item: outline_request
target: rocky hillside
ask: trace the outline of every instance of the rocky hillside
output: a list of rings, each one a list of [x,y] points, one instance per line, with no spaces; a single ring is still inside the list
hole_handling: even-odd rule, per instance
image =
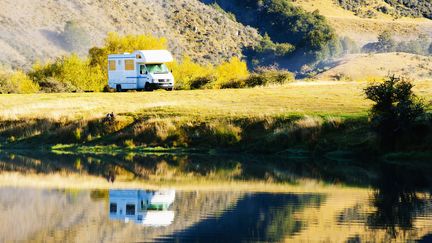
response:
[[[241,25],[233,20],[226,14],[196,0],[154,0],[150,1],[138,0],[43,0],[39,1],[27,0],[0,0],[2,11],[0,11],[0,63],[17,67],[29,68],[37,60],[46,60],[72,51],[84,54],[89,47],[100,44],[108,32],[117,32],[121,34],[132,34],[149,33],[159,36],[164,36],[169,40],[170,48],[177,57],[188,55],[201,62],[218,62],[229,57],[241,55],[243,47],[255,44],[261,38],[255,29]],[[68,38],[72,35],[77,35],[82,39],[78,43],[68,43]],[[68,27],[67,23],[73,23],[72,27]]]

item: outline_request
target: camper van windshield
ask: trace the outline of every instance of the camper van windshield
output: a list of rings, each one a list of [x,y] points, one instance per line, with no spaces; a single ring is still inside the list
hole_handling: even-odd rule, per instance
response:
[[[169,71],[166,65],[164,64],[146,64],[146,65],[148,72],[155,74],[169,73]]]

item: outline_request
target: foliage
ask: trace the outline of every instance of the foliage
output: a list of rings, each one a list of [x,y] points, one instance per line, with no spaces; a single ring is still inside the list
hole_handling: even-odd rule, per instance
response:
[[[166,40],[163,38],[158,38],[148,35],[132,35],[120,36],[115,33],[109,33],[106,39],[103,47],[95,47],[89,50],[89,59],[83,59],[74,54],[62,57],[57,59],[53,62],[45,64],[36,63],[28,75],[36,82],[43,86],[45,92],[58,92],[83,91],[102,91],[107,82],[107,58],[109,54],[117,53],[132,52],[135,50],[148,49],[166,49]]]
[[[242,87],[243,80],[247,78],[249,74],[246,63],[241,61],[238,57],[233,57],[230,61],[224,62],[219,65],[215,67],[215,81],[213,85],[214,88],[221,88],[226,87],[226,88],[230,87],[230,83],[234,84],[233,88],[238,88]]]
[[[291,82],[295,80],[295,78],[294,74],[290,72],[285,70],[280,70],[276,68],[278,67],[269,67],[265,68],[261,68],[257,69],[255,73],[251,75],[250,76],[245,82],[247,87],[263,86],[271,84],[283,84]]]
[[[75,91],[102,91],[107,79],[103,77],[102,69],[90,66],[88,60],[82,59],[75,54],[58,58],[53,62],[44,64],[36,63],[30,73],[29,71],[29,76],[36,82],[47,88],[45,91],[71,91],[75,86]],[[55,85],[54,82],[59,82],[63,85]]]
[[[287,43],[276,43],[271,40],[270,36],[266,33],[258,44],[246,49],[244,53],[252,63],[252,66],[257,66],[257,64],[264,65],[270,64],[277,63],[283,60],[287,56],[295,51],[295,47],[291,44]]]
[[[219,12],[225,15],[230,19],[233,21],[237,21],[236,18],[236,17],[233,13],[227,12],[222,8],[221,7],[220,5],[215,2],[209,5]]]
[[[191,58],[187,56],[183,58],[181,62],[174,62],[168,65],[172,70],[174,76],[176,80],[176,89],[189,89],[200,88],[205,85],[199,85],[200,82],[195,81],[200,80],[206,79],[211,80],[213,79],[213,71],[214,67],[210,64],[206,65],[201,65],[192,61]]]
[[[432,5],[431,1],[427,0],[384,0],[385,3],[371,5],[371,1],[361,0],[337,0],[336,2],[343,8],[353,12],[357,15],[361,17],[373,17],[377,14],[373,13],[366,13],[371,11],[370,9],[366,11],[367,7],[372,7],[375,12],[380,12],[385,14],[389,14],[395,17],[425,17],[431,19],[432,17]]]
[[[181,89],[215,88],[239,88],[244,87],[244,80],[249,77],[249,72],[246,63],[236,57],[234,57],[228,61],[222,63],[218,65],[202,65],[194,62],[188,57],[184,57],[181,63],[173,62],[170,66],[176,79],[176,88]]]
[[[65,25],[63,33],[61,35],[65,44],[65,47],[70,51],[79,51],[89,46],[90,44],[89,34],[85,30],[81,25],[79,22],[73,21],[68,21]]]
[[[66,93],[75,92],[79,90],[78,88],[69,83],[67,83],[61,82],[52,77],[48,77],[48,78],[43,80],[38,83],[42,92],[47,93]]]
[[[413,84],[402,78],[393,77],[390,77],[382,83],[369,85],[365,90],[366,98],[375,102],[370,112],[372,125],[382,141],[383,145],[391,149],[394,147],[394,142],[397,137],[403,135],[410,130],[415,122],[421,117],[425,115],[425,106],[412,91]]]
[[[432,17],[432,2],[429,0],[383,0],[387,3],[395,8],[397,12],[400,16],[417,17],[425,17],[431,19]]]
[[[267,45],[270,43],[265,36],[264,43],[260,43],[254,51],[248,50],[248,57],[251,57],[250,63],[257,64],[266,65],[271,63],[259,61],[267,61],[266,55],[269,51],[273,51],[273,57],[274,61],[279,63],[283,60],[276,56],[283,54],[290,56],[300,55],[307,58],[301,58],[301,62],[312,62],[321,57],[318,53],[327,47],[336,37],[335,31],[330,27],[325,18],[316,11],[311,13],[293,5],[289,0],[218,0],[211,2],[215,2],[225,10],[234,13],[238,21],[246,25],[252,26],[256,28],[263,34],[267,34],[274,41],[281,44]],[[260,51],[266,51],[261,54]],[[293,52],[294,48],[297,51]]]
[[[12,71],[0,70],[0,93],[4,94],[13,93],[18,93],[22,94],[27,93],[34,93],[39,91],[39,87],[38,84],[34,83],[26,74],[21,71]]]
[[[365,52],[379,53],[392,52],[400,52],[411,53],[421,55],[431,55],[430,49],[431,41],[427,35],[421,34],[416,38],[411,40],[407,41],[396,42],[392,35],[391,31],[383,31],[378,37],[378,42],[369,43],[361,49]]]

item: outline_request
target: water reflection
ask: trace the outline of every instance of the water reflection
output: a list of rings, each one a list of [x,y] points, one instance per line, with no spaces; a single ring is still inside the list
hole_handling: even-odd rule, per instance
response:
[[[204,178],[217,183],[221,181],[248,181],[268,183],[288,183],[294,185],[309,181],[331,185],[345,185],[351,188],[342,190],[338,186],[326,193],[301,192],[281,194],[232,192],[213,192],[205,191],[195,192],[131,190],[91,191],[41,190],[27,189],[23,192],[16,189],[0,189],[0,237],[1,242],[20,239],[35,239],[40,242],[51,236],[60,241],[74,237],[90,237],[90,241],[95,242],[103,240],[116,242],[133,241],[175,241],[218,242],[259,241],[273,242],[286,241],[386,242],[391,241],[401,242],[430,239],[432,234],[432,200],[429,194],[432,188],[431,167],[417,163],[395,163],[364,161],[351,161],[313,160],[305,158],[290,159],[281,157],[187,155],[133,155],[111,156],[104,155],[38,154],[28,152],[19,154],[0,153],[0,167],[2,172],[16,172],[24,174],[44,174],[69,173],[110,178],[115,177],[114,183],[137,180],[159,180],[172,181],[174,188],[176,181],[191,180],[198,183]],[[9,227],[18,215],[29,222],[38,217],[41,227],[27,224],[17,227]],[[158,195],[165,199],[157,201]],[[61,207],[53,202],[62,202]],[[87,236],[85,230],[91,232]]]
[[[162,226],[168,226],[173,222],[175,215],[175,211],[168,211],[169,208],[173,203],[175,199],[175,190],[162,190],[158,191],[142,190],[110,190],[109,195],[109,215],[111,220],[120,220],[126,222],[132,221],[132,222],[146,226],[153,226],[157,227]]]
[[[401,233],[414,229],[414,220],[423,216],[432,209],[430,194],[431,184],[431,178],[429,173],[422,173],[421,170],[405,165],[394,166],[387,164],[381,164],[379,167],[379,176],[374,184],[375,190],[372,199],[373,205],[377,210],[368,217],[368,224],[374,228],[382,228],[386,230],[390,238],[396,238]]]

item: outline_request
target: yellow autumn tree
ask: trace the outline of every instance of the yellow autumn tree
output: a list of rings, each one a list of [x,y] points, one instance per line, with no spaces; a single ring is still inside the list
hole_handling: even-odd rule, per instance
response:
[[[19,93],[23,94],[30,93],[34,93],[39,91],[39,87],[38,84],[34,83],[24,72],[20,71],[4,70],[1,66],[0,68],[0,93],[4,94],[11,93]]]
[[[75,54],[70,55],[72,56],[64,57],[61,61],[58,79],[62,82],[71,84],[83,91],[102,91],[106,83],[106,79],[104,79],[101,69],[97,67],[93,67],[89,65],[89,61],[86,59],[82,59]]]
[[[197,63],[193,62],[191,58],[185,55],[181,62],[174,62],[169,64],[169,68],[170,67],[176,80],[176,89],[191,89],[191,85],[194,80],[201,78],[205,78],[212,79],[214,72],[214,66],[210,64],[206,65],[201,65]]]
[[[224,62],[219,65],[215,67],[215,75],[216,79],[214,83],[214,88],[240,87],[244,87],[244,80],[249,77],[249,73],[246,62],[242,61],[237,57],[233,57],[228,61]]]

